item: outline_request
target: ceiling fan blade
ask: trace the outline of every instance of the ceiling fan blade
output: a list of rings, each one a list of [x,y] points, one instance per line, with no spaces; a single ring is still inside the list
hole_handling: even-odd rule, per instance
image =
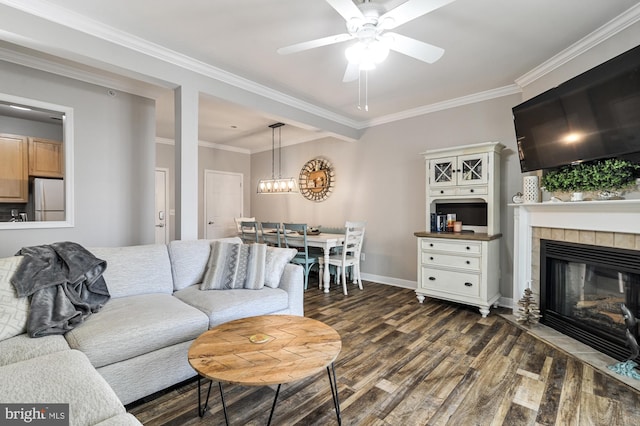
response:
[[[385,33],[384,36],[387,40],[390,49],[422,61],[429,63],[433,63],[440,59],[444,52],[442,48],[395,33]]]
[[[346,70],[342,81],[346,83],[346,82],[350,82],[355,80],[359,78],[360,69],[359,64],[348,62]]]
[[[326,0],[329,5],[335,9],[347,22],[354,18],[359,19],[365,19],[362,13],[352,0]]]
[[[345,33],[343,34],[335,35],[313,40],[299,43],[277,49],[277,52],[282,55],[290,54],[319,47],[325,46],[350,40],[354,38],[352,35]]]
[[[456,0],[409,0],[404,3],[384,14],[379,19],[379,21],[385,29],[392,29],[432,11],[448,4]]]

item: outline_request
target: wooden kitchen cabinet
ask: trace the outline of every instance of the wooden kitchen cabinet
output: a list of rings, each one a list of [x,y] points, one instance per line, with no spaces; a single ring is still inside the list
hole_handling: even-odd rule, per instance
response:
[[[28,141],[26,137],[17,135],[5,134],[0,134],[0,202],[9,203],[26,203],[28,200]]]
[[[61,141],[52,140],[41,138],[30,137],[28,141],[29,149],[29,175],[37,177],[60,178],[64,178],[64,170],[63,166],[64,162],[63,149],[63,145]]]

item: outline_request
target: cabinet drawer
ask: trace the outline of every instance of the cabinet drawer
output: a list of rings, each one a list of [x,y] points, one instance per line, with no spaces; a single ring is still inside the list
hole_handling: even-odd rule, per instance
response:
[[[434,251],[444,251],[456,253],[481,254],[481,243],[473,241],[464,241],[456,240],[458,241],[443,239],[422,239],[421,249],[429,252]]]
[[[456,195],[484,195],[488,194],[488,190],[487,186],[465,187],[467,186],[464,187],[459,187],[458,186]]]
[[[457,295],[479,297],[480,293],[480,278],[478,274],[470,273],[458,272],[429,268],[423,266],[422,271],[422,287],[428,289],[444,293],[459,294]]]
[[[446,188],[430,189],[429,194],[436,197],[439,196],[453,196],[458,195],[456,187],[450,187]]]
[[[443,254],[431,252],[422,252],[422,264],[427,265],[444,266],[467,269],[475,271],[479,271],[480,267],[480,258],[476,257],[456,255]]]

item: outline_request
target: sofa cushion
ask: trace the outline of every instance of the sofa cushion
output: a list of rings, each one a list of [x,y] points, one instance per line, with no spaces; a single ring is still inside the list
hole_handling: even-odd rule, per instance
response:
[[[241,239],[236,237],[213,240],[175,240],[170,242],[168,246],[174,285],[174,290],[179,290],[190,286],[202,282],[205,272],[210,254],[210,249],[212,241],[224,241],[236,243],[242,243]]]
[[[206,271],[200,290],[218,290],[247,288],[252,289],[261,289],[264,285],[266,244],[248,244],[214,241],[211,245],[211,251]]]
[[[103,275],[112,298],[118,298],[136,295],[154,293],[164,293],[171,294],[173,290],[173,283],[169,258],[166,245],[156,244],[158,245],[148,245],[121,247],[97,248],[88,249],[96,256],[107,261],[107,269]]]
[[[272,288],[278,288],[285,267],[295,256],[298,253],[296,249],[290,248],[267,247],[265,273],[265,285]]]
[[[0,341],[8,338],[13,337],[25,332],[26,328],[29,309],[29,299],[26,297],[18,297],[15,289],[10,280],[22,260],[23,256],[14,256],[0,259]]]
[[[208,328],[208,318],[200,311],[168,294],[148,294],[110,300],[100,312],[91,316],[82,324],[69,332],[65,336],[71,348],[80,350],[86,354],[96,368],[131,358],[169,346],[194,339]]]
[[[274,313],[288,309],[288,294],[285,290],[265,287],[259,290],[241,289],[235,289],[215,291],[206,291],[200,290],[199,286],[195,285],[176,292],[174,296],[204,312],[209,317],[209,328],[236,319]]]
[[[93,367],[85,355],[78,351],[69,350],[50,354],[0,367],[0,393],[3,403],[69,403],[69,425],[93,425],[114,416],[125,413],[125,409],[113,391],[102,377]]]
[[[70,348],[65,338],[61,335],[55,335],[45,336],[38,338],[31,338],[26,334],[22,334],[2,341],[0,341],[0,366],[22,361],[48,354],[61,351],[69,350]]]

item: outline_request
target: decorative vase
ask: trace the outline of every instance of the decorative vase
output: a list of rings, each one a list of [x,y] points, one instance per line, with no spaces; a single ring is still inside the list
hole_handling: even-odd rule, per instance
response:
[[[540,199],[539,176],[525,176],[523,179],[523,199],[525,203],[537,203]]]

